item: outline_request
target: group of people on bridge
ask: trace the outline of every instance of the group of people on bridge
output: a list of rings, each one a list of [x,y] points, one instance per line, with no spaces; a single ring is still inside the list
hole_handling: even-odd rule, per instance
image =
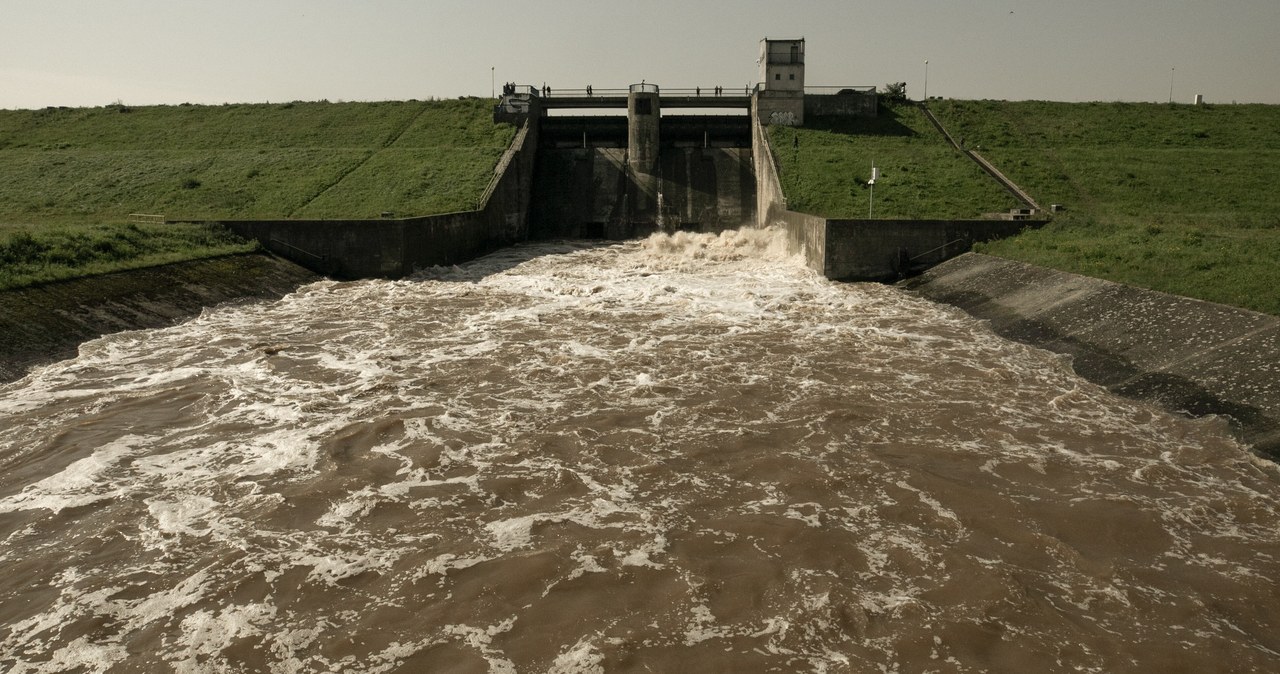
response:
[[[714,96],[721,96],[723,93],[723,86],[715,86],[714,89]],[[695,87],[695,96],[701,96],[701,87]]]
[[[529,87],[530,92],[535,91],[544,97],[549,98],[552,94],[552,88],[544,83],[540,89],[534,89],[534,87]],[[503,85],[502,92],[504,96],[514,95],[518,86],[513,82],[508,82]],[[712,95],[718,97],[723,95],[725,90],[723,86],[715,86],[712,90]],[[593,96],[594,93],[592,85],[585,86],[585,92],[587,96]],[[699,86],[694,89],[696,96],[700,97],[703,89]],[[744,95],[750,95],[750,88],[749,85],[744,88]]]

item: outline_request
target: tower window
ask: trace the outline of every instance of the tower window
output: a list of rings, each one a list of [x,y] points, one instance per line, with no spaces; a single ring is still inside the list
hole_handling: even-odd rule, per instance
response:
[[[793,73],[789,75],[789,79],[791,80],[795,80],[795,74]]]
[[[780,73],[776,73],[775,76],[775,80],[780,80],[781,78],[781,77]]]

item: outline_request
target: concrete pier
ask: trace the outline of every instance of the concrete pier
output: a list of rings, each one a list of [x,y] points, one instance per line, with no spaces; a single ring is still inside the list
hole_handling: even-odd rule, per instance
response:
[[[628,134],[627,165],[633,188],[630,192],[632,220],[659,222],[660,218],[659,207],[661,177],[659,163],[661,104],[658,85],[642,84],[631,85],[628,97]]]

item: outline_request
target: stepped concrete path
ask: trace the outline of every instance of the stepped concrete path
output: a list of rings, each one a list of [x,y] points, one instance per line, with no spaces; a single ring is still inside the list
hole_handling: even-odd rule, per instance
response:
[[[930,122],[940,131],[947,141],[957,150],[970,158],[1028,208],[1038,212],[1043,210],[1035,200],[1028,193],[1006,176],[984,157],[977,152],[967,148],[957,141],[924,103],[921,103],[919,107]]]

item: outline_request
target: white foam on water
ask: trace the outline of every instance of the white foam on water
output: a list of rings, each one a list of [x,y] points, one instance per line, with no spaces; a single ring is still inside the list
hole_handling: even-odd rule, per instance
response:
[[[231,652],[250,643],[272,671],[389,670],[455,646],[480,657],[492,671],[527,671],[520,654],[539,651],[539,671],[597,672],[628,656],[641,667],[648,648],[707,648],[780,670],[909,670],[925,661],[978,671],[992,664],[930,639],[912,662],[912,639],[969,625],[999,625],[1012,643],[1055,655],[1054,666],[1092,672],[1116,668],[1115,648],[1139,658],[1161,643],[1220,650],[1251,666],[1267,662],[1266,608],[1280,559],[1275,499],[1280,471],[1246,454],[1215,426],[1174,419],[1075,378],[1066,360],[999,339],[980,323],[889,287],[831,284],[805,268],[777,231],[678,235],[614,245],[563,243],[521,247],[398,282],[316,283],[275,303],[216,309],[182,326],[109,337],[0,391],[0,525],[5,564],[39,558],[42,569],[0,588],[10,618],[0,633],[0,653],[21,653],[14,672],[129,666],[124,645],[139,637],[175,670],[233,668]],[[553,639],[538,632],[563,598],[583,596],[591,612]],[[1104,516],[1084,524],[1071,508],[1118,517],[1127,534],[1108,544]],[[1188,610],[1211,593],[1234,619]],[[631,598],[632,610],[609,614],[615,598]]]
[[[137,436],[126,436],[94,450],[89,456],[75,461],[59,472],[24,487],[19,493],[0,499],[0,513],[27,510],[46,509],[56,514],[67,508],[80,507],[121,496],[126,490],[117,486],[112,474],[117,471],[121,462],[135,454],[139,448],[145,445],[148,438]]]
[[[181,623],[182,641],[166,655],[175,671],[194,674],[216,674],[230,670],[230,664],[218,655],[239,640],[259,636],[276,615],[276,607],[260,604],[232,605],[217,612],[206,610],[198,610],[187,615]]]
[[[551,667],[547,670],[547,674],[602,674],[606,671],[603,665],[604,659],[591,641],[589,637],[584,637],[575,644],[559,654],[556,658]]]

